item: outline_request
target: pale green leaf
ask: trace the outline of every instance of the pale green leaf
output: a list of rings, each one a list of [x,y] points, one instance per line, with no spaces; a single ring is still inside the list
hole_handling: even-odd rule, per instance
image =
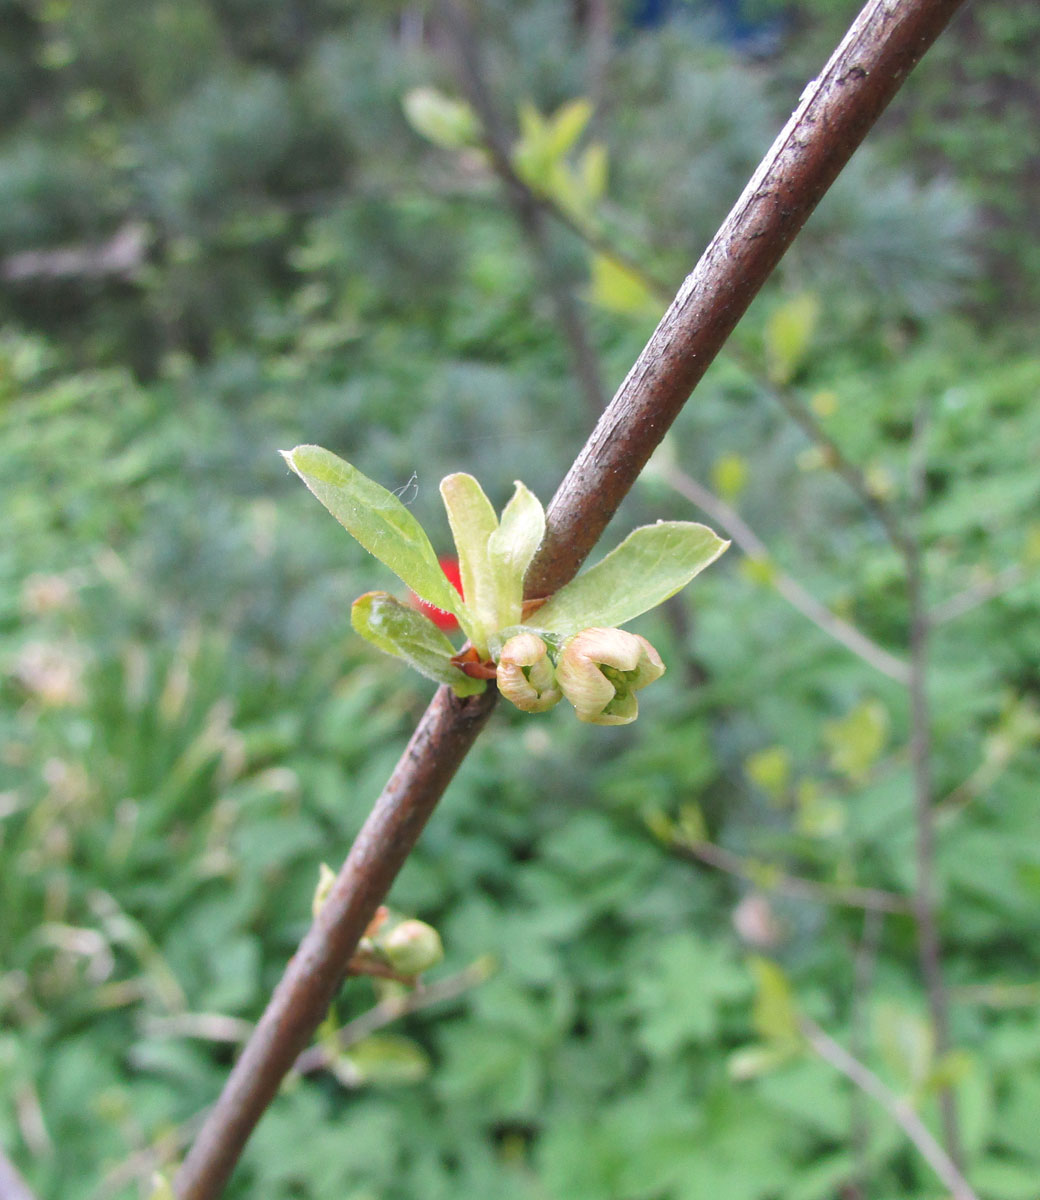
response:
[[[979,1194],[995,1200],[1035,1200],[1037,1193],[1037,1168],[1035,1162],[1003,1157],[992,1154],[972,1164],[971,1179]]]
[[[496,628],[516,625],[521,619],[524,576],[544,535],[545,527],[544,509],[537,498],[521,481],[516,481],[514,494],[503,511],[499,527],[491,535],[487,543],[488,560],[496,581],[497,603]]]
[[[935,1064],[935,1034],[930,1022],[921,1014],[891,1001],[880,1003],[875,1014],[876,1043],[889,1073],[896,1079],[903,1090],[916,1090],[925,1084]]]
[[[730,502],[738,498],[745,487],[750,473],[747,460],[738,454],[725,454],[716,460],[712,467],[712,485],[717,493]]]
[[[750,780],[767,793],[776,804],[784,802],[791,782],[792,762],[789,751],[783,746],[775,745],[761,750],[751,755],[745,760],[744,769]]]
[[[405,661],[421,674],[439,683],[451,686],[460,697],[484,692],[485,681],[472,679],[449,661],[456,650],[443,633],[423,614],[385,592],[370,592],[358,598],[351,608],[351,623],[356,632],[383,651]]]
[[[518,106],[518,115],[522,141],[533,143],[543,139],[546,128],[545,122],[541,114],[535,106],[527,100]]]
[[[461,583],[472,622],[465,630],[480,650],[486,650],[488,634],[498,626],[496,592],[488,555],[488,542],[498,528],[498,519],[493,507],[476,479],[469,474],[457,473],[445,477],[440,483],[440,491],[446,509],[458,556]]]
[[[608,153],[605,145],[600,142],[594,142],[586,148],[580,159],[580,174],[587,200],[594,203],[602,199],[606,191],[608,176]]]
[[[391,1085],[419,1082],[429,1074],[431,1064],[428,1055],[415,1041],[396,1034],[374,1034],[354,1045],[344,1056],[346,1069],[335,1073],[350,1087],[366,1084]]]
[[[593,106],[587,99],[580,98],[564,104],[554,113],[547,124],[546,152],[550,158],[557,161],[565,156],[578,141],[592,116]]]
[[[404,96],[402,104],[406,118],[415,131],[433,143],[444,148],[455,150],[473,146],[479,143],[481,131],[480,124],[472,109],[464,102],[449,97],[432,87],[419,87],[411,90]]]
[[[793,1042],[799,1039],[799,1020],[792,989],[785,973],[774,961],[758,956],[753,956],[748,960],[757,985],[753,1011],[753,1023],[758,1034],[769,1042]]]
[[[819,302],[814,295],[806,293],[788,299],[772,313],[765,327],[765,344],[769,375],[772,382],[782,385],[788,383],[795,375],[801,366],[810,346],[819,314]]]
[[[644,280],[636,273],[610,256],[598,253],[593,256],[591,266],[591,279],[587,295],[591,302],[601,308],[621,315],[655,319],[660,315],[662,306]]]
[[[392,570],[414,593],[434,606],[454,614],[464,625],[464,606],[458,593],[445,576],[427,536],[421,525],[398,498],[344,460],[318,446],[302,445],[282,454],[288,464],[299,476],[309,489],[366,550]]]
[[[827,722],[823,725],[823,739],[829,749],[830,766],[852,782],[861,783],[865,781],[884,749],[889,725],[888,712],[878,700],[863,700],[843,718]]]
[[[532,625],[566,636],[585,628],[621,626],[675,594],[707,566],[721,555],[729,545],[706,526],[697,523],[673,521],[637,528],[613,551],[558,592],[535,614]]]

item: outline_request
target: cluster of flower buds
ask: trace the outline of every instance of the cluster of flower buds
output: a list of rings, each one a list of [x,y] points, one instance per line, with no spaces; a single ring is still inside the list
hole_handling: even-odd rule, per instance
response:
[[[460,699],[481,693],[495,679],[500,693],[525,712],[543,712],[568,698],[581,721],[599,725],[630,724],[638,715],[636,692],[665,673],[660,655],[643,637],[617,628],[671,597],[724,552],[728,544],[702,524],[667,520],[638,528],[605,557],[548,597],[525,601],[526,576],[546,532],[545,510],[521,481],[499,515],[472,475],[449,474],[439,485],[457,550],[453,558],[438,558],[425,531],[397,497],[340,458],[317,446],[300,446],[283,454],[288,464],[357,541],[399,576],[411,591],[412,606],[381,590],[364,594],[351,607],[352,628],[378,648],[405,661],[424,676],[452,688]],[[457,627],[467,641],[458,651],[446,635]]]
[[[581,631],[564,641],[555,657],[547,642],[531,631],[517,635],[505,642],[499,657],[497,679],[500,693],[523,711],[542,712],[554,706],[563,697],[570,701],[580,721],[600,725],[630,724],[638,716],[638,703],[634,693],[660,677],[666,669],[658,653],[645,638],[620,629],[592,627]]]

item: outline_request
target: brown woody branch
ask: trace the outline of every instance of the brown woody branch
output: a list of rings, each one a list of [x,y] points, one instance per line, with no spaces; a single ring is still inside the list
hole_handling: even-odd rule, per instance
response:
[[[696,385],[806,220],[914,66],[948,22],[963,0],[869,0],[818,79],[809,84],[789,121],[665,315],[558,490],[549,509],[547,535],[528,576],[528,595],[550,595],[574,576]],[[363,930],[411,850],[436,803],[491,713],[496,693],[459,701],[444,687],[435,696],[344,864],[328,899],[290,964],[175,1180],[179,1200],[213,1200],[223,1189],[253,1128],[325,1014]]]

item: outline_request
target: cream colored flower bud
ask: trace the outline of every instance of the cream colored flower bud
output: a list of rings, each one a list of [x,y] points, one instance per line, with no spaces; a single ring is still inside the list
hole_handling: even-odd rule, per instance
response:
[[[523,633],[510,638],[503,647],[497,666],[497,683],[500,693],[524,712],[541,712],[550,709],[561,699],[562,693],[556,683],[554,668],[545,642],[534,633]]]
[[[665,669],[662,660],[650,643],[640,636],[618,629],[590,628],[577,633],[565,643],[556,670],[556,680],[563,693],[574,706],[580,721],[603,725],[628,724],[638,716],[638,706],[634,692],[660,677]]]

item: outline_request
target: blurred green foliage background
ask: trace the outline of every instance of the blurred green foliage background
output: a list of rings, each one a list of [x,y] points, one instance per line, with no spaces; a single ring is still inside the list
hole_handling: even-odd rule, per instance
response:
[[[229,1195],[280,1199],[885,1200],[945,1194],[896,1125],[809,1052],[771,1053],[785,993],[937,1125],[937,1089],[956,1088],[965,1168],[983,1200],[1032,1200],[1040,1173],[1040,808],[1040,529],[1037,178],[1039,10],[1010,0],[982,0],[959,16],[829,196],[670,435],[670,469],[652,469],[615,524],[701,516],[669,483],[678,468],[734,504],[774,556],[754,564],[735,549],[660,613],[639,623],[670,665],[631,729],[582,728],[564,711],[533,718],[502,710],[461,772],[390,897],[394,907],[437,925],[448,956],[431,981],[492,955],[491,979],[356,1048],[351,1071],[293,1080],[252,1141]],[[337,0],[0,0],[0,485],[0,1142],[44,1200],[149,1196],[153,1170],[175,1160],[232,1062],[232,1032],[257,1016],[307,923],[320,861],[339,864],[429,695],[428,685],[350,633],[350,601],[389,580],[287,475],[277,448],[317,441],[406,495],[417,517],[450,546],[435,486],[450,469],[475,473],[499,507],[518,476],[547,501],[591,426],[545,280],[573,296],[609,392],[621,381],[661,310],[639,281],[618,279],[575,233],[548,220],[547,257],[539,262],[484,158],[424,141],[401,107],[413,87],[461,94],[441,29],[424,6]],[[487,1],[474,7],[492,94],[513,139],[522,105],[548,116],[584,96],[593,116],[563,163],[601,144],[607,169],[593,207],[596,227],[651,274],[677,287],[849,19],[847,0],[743,6],[754,36],[733,45],[716,8],[681,5],[657,24],[610,5]],[[938,1056],[909,917],[847,904],[852,885],[910,897],[916,871],[906,689],[819,631],[774,588],[779,568],[895,656],[909,653],[904,566],[875,519],[776,400],[802,404],[918,538],[936,627],[927,678],[933,713],[939,909],[955,1052]],[[927,411],[924,511],[907,516],[914,415]],[[336,1005],[340,1022],[373,1006],[374,983],[351,980]],[[727,850],[734,874],[696,860],[705,847]],[[822,895],[796,896],[791,877],[820,883]]]

